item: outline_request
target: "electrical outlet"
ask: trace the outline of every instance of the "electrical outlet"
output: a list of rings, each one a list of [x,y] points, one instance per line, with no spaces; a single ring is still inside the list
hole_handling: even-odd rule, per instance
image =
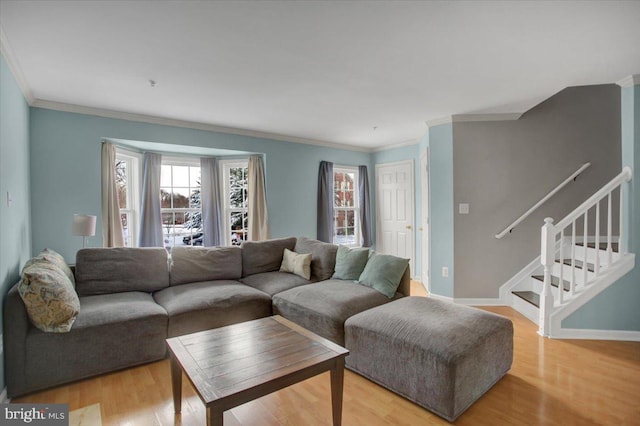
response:
[[[449,277],[449,268],[445,266],[446,267],[442,267],[442,277],[447,278]]]
[[[467,203],[460,203],[459,206],[459,214],[469,214],[469,204]]]

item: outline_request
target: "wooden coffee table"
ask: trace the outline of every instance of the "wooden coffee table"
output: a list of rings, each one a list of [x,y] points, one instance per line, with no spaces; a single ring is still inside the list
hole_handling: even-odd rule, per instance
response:
[[[344,360],[349,351],[279,316],[275,316],[167,339],[171,357],[171,373],[175,413],[181,412],[182,371],[186,374],[207,409],[207,425],[222,425],[224,411],[327,371],[330,371],[333,426],[341,425],[344,372]]]

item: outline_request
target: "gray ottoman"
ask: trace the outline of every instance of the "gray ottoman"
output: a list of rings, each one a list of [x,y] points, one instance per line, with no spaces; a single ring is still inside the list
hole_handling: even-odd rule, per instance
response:
[[[345,362],[348,368],[397,393],[450,421],[454,420],[504,376],[511,367],[513,354],[513,327],[510,319],[478,309],[423,297],[407,297],[368,310],[353,316],[345,322],[345,346],[351,351]]]

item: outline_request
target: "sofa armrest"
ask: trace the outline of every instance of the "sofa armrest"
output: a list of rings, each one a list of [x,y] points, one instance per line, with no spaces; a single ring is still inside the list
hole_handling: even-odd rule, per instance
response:
[[[25,386],[24,379],[26,368],[25,364],[26,356],[26,341],[28,332],[31,325],[26,308],[18,292],[18,285],[16,284],[9,291],[5,298],[3,314],[5,367],[7,393],[9,397],[19,394],[21,390]]]
[[[410,267],[408,264],[407,267],[401,279],[400,283],[398,287],[397,292],[400,293],[405,296],[410,296],[411,286],[411,278]]]

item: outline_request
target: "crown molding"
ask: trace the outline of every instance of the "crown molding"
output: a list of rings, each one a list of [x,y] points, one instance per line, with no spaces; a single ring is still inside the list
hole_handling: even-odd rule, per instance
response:
[[[415,139],[411,139],[403,142],[397,143],[396,144],[377,147],[372,149],[371,152],[380,152],[409,146],[413,146],[418,145],[419,141]]]
[[[487,113],[485,114],[457,114],[434,119],[425,122],[429,128],[444,124],[467,122],[480,122],[503,121],[511,121],[518,120],[524,113]]]
[[[447,124],[451,124],[453,121],[453,116],[444,116],[446,117],[442,117],[426,121],[425,122],[428,128],[434,127],[440,125]]]
[[[310,145],[345,150],[361,152],[373,152],[372,148],[349,145],[318,140],[295,137],[281,134],[264,132],[214,125],[198,122],[194,122],[133,113],[90,107],[37,99],[30,105],[33,107],[80,114],[90,115],[108,118],[162,125],[243,136]]]
[[[34,101],[33,95],[27,83],[21,68],[13,51],[11,48],[6,35],[2,26],[0,24],[0,51],[5,59],[20,89],[28,104],[32,105]]]
[[[637,85],[640,85],[640,74],[633,74],[635,75],[630,75],[616,82],[616,84],[624,88],[625,87],[629,87]]]
[[[453,122],[479,122],[502,121],[514,121],[519,119],[522,115],[522,113],[491,113],[487,114],[457,114],[452,116]]]

